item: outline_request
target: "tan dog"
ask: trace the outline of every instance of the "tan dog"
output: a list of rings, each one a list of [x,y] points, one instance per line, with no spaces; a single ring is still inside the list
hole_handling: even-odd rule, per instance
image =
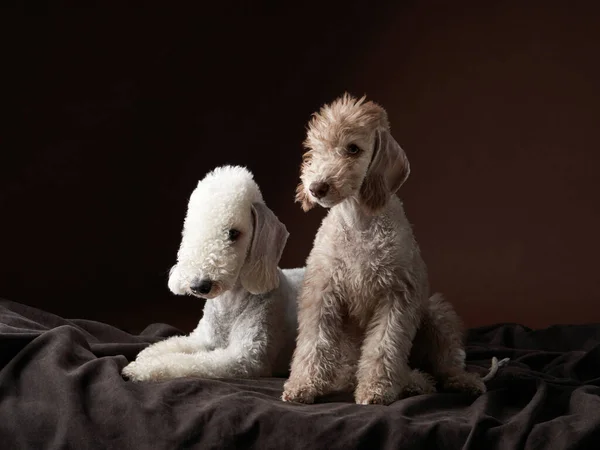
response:
[[[402,205],[395,193],[409,176],[410,168],[407,156],[391,135],[385,110],[377,104],[345,95],[315,114],[310,122],[305,143],[308,152],[304,155],[297,197],[305,211],[317,204],[330,209],[317,234],[308,259],[304,283],[299,298],[299,331],[289,379],[285,384],[282,400],[312,403],[316,396],[339,390],[355,389],[355,402],[362,404],[388,404],[405,395],[435,392],[435,381],[424,372],[410,369],[410,364],[428,371],[439,380],[444,388],[479,393],[485,392],[485,386],[480,376],[465,372],[465,356],[460,320],[452,308],[438,293],[430,298],[427,271]]]

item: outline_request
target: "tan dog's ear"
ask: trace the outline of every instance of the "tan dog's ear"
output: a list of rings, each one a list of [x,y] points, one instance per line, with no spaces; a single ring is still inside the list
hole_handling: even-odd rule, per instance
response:
[[[252,240],[240,277],[243,286],[252,294],[261,294],[271,291],[279,286],[278,265],[289,234],[284,224],[280,222],[273,212],[263,203],[254,203],[252,207],[253,225],[253,233]]]
[[[296,188],[296,192],[295,201],[301,203],[301,206],[304,212],[307,212],[315,206],[314,202],[310,198],[310,197],[306,192],[303,182],[300,182]],[[303,154],[301,167],[300,174],[301,175],[306,167],[309,165],[312,157],[312,151],[308,151]]]
[[[313,208],[314,204],[309,197],[306,192],[302,181],[296,188],[296,192],[295,201],[301,203],[302,211],[306,212]]]
[[[383,207],[387,202],[390,196],[396,193],[397,191],[407,179],[410,173],[410,165],[405,153],[398,143],[393,138],[388,130],[384,129],[378,129],[376,133],[375,146],[372,160],[360,190],[361,200],[366,207],[374,213]]]

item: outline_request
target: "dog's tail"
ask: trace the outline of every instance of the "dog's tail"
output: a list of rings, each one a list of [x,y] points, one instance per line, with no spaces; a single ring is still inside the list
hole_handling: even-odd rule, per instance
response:
[[[482,376],[482,381],[487,382],[494,378],[497,374],[498,370],[503,366],[507,364],[510,360],[510,358],[505,358],[499,361],[495,355],[492,359],[490,369],[488,373],[483,377]]]
[[[464,370],[466,366],[466,355],[464,347],[464,328],[461,320],[451,304],[444,299],[442,295],[438,293],[431,296],[426,307],[421,325],[413,343],[412,361],[416,366],[429,368],[434,374],[443,374],[455,370]],[[494,356],[489,372],[481,378],[483,382],[487,382],[496,376],[500,368],[508,363],[509,357],[500,361]]]

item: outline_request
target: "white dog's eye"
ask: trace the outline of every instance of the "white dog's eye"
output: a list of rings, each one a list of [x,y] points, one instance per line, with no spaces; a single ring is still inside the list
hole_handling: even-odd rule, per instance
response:
[[[355,155],[361,152],[360,148],[355,144],[350,144],[347,148],[347,153],[351,155]]]
[[[239,237],[241,233],[239,230],[234,229],[230,229],[228,232],[228,237],[230,241],[235,242]]]

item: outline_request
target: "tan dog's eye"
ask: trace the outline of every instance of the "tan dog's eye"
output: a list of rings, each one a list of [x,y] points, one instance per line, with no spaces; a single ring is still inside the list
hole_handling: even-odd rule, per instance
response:
[[[234,229],[230,229],[228,232],[228,237],[231,242],[235,242],[239,237],[241,233],[239,230]]]
[[[360,153],[361,149],[355,144],[350,144],[347,148],[347,153],[351,155],[356,155]]]

